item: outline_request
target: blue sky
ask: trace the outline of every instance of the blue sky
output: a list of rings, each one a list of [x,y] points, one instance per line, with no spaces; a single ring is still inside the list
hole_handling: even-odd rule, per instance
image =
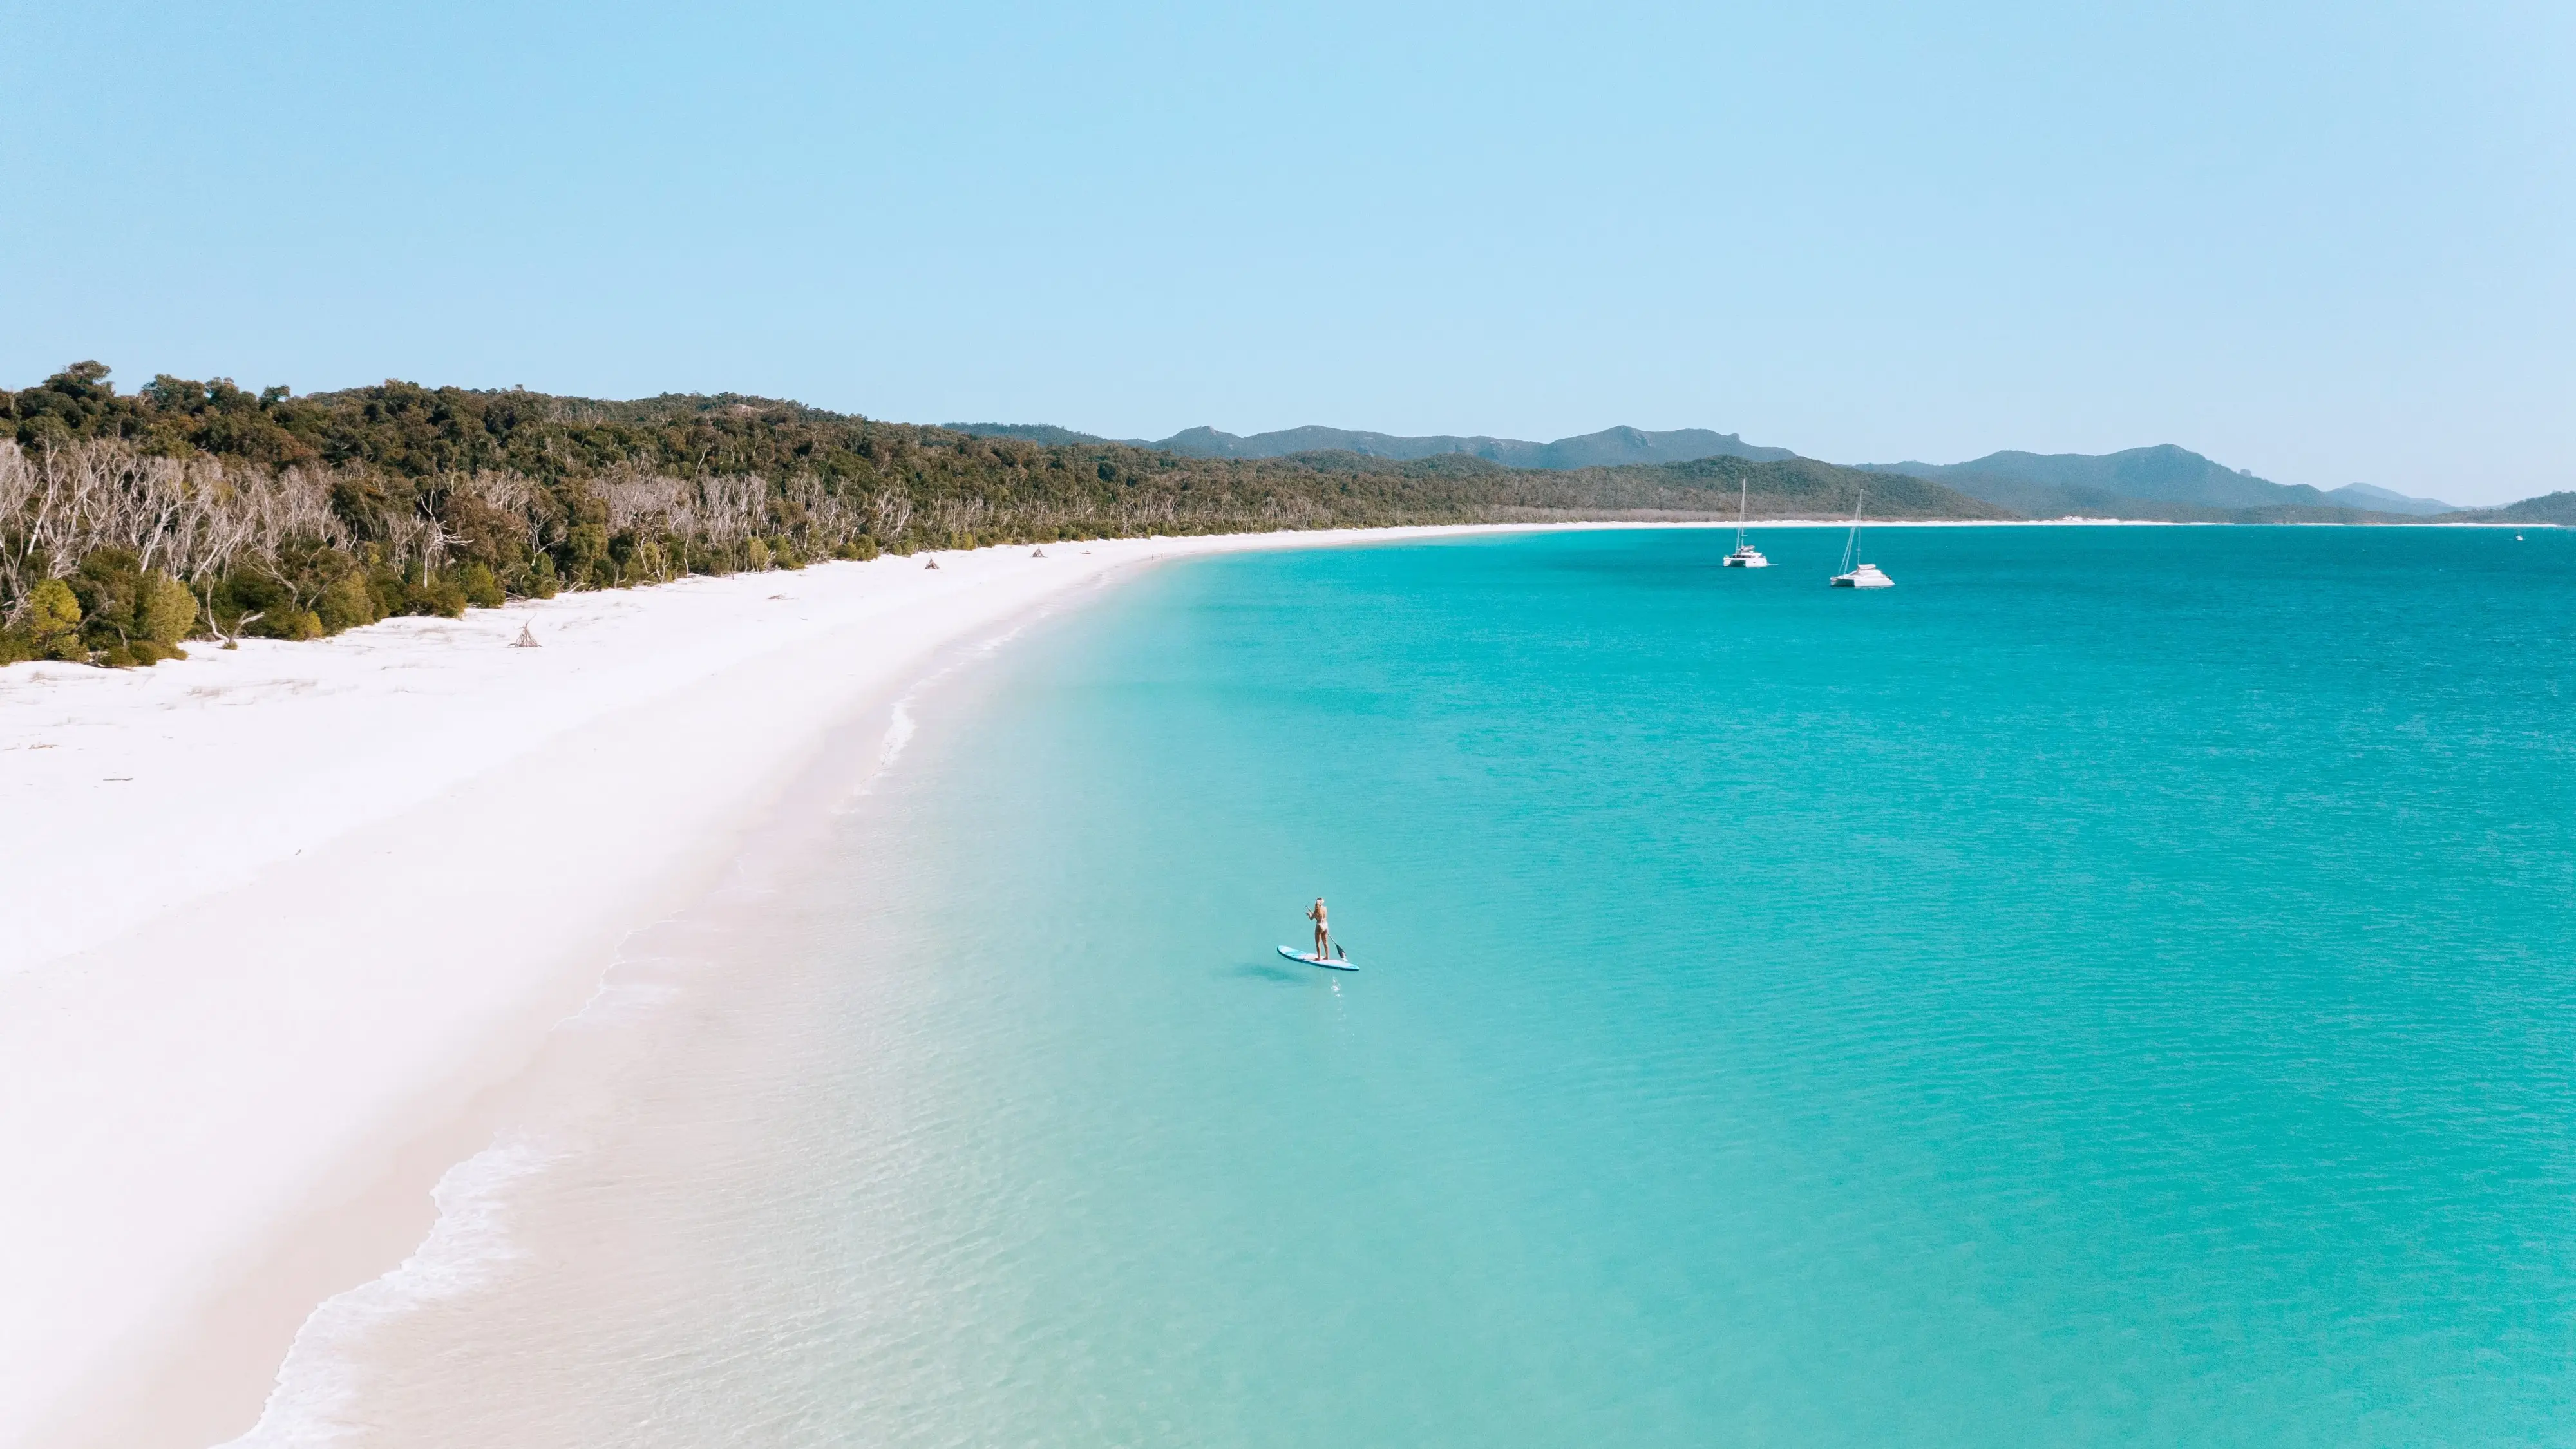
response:
[[[1308,424],[1548,438],[1614,424],[1712,427],[1839,461],[1956,460],[2002,447],[2081,452],[2174,441],[2288,483],[2364,482],[2481,503],[2576,485],[2576,8],[2562,5],[1310,5],[1278,8],[1117,5],[82,7],[0,0],[0,386],[95,355],[131,387],[162,371],[316,390],[390,377],[609,396],[733,388],[907,421],[1049,421],[1125,437]]]

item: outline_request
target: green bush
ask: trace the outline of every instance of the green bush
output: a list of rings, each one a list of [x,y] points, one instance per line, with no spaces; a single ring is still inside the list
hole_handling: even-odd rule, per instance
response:
[[[343,575],[326,588],[317,602],[315,611],[318,621],[326,633],[336,633],[374,623],[384,616],[382,606],[364,574],[354,571]]]
[[[366,579],[375,618],[382,619],[404,612],[408,591],[404,573],[393,565],[379,562],[368,569]]]
[[[469,605],[496,609],[506,602],[506,595],[498,579],[490,568],[478,562],[466,564],[458,573],[457,583]]]
[[[320,619],[314,611],[301,608],[289,602],[276,605],[262,611],[246,624],[246,631],[260,637],[299,642],[322,637],[326,632]]]
[[[30,650],[35,658],[68,661],[84,660],[89,652],[80,637],[81,607],[72,586],[61,578],[49,578],[36,585],[28,594],[28,620],[26,626]]]
[[[382,561],[381,549],[371,544],[357,555],[315,542],[280,549],[276,558],[247,560],[213,582],[206,602],[219,632],[240,632],[263,637],[304,637],[302,615],[311,615],[321,634],[334,633],[382,618],[402,596],[401,571]]]
[[[165,651],[173,650],[195,630],[198,613],[197,599],[183,584],[165,575],[156,573],[148,576],[140,593],[138,613],[139,632],[143,640]]]
[[[121,549],[98,549],[84,558],[75,572],[63,580],[76,597],[81,640],[91,654],[124,645],[136,631],[138,598],[143,581],[136,555]]]
[[[436,615],[451,618],[461,617],[469,603],[464,588],[454,578],[432,576],[406,586],[402,612],[411,615]]]
[[[559,580],[554,561],[550,555],[539,553],[535,557],[528,574],[528,592],[531,597],[542,599],[553,597],[559,590]]]
[[[117,668],[154,663],[177,654],[177,645],[193,631],[197,613],[196,598],[179,582],[156,571],[146,571],[134,553],[120,549],[98,549],[86,557],[73,575],[62,581],[76,597],[80,641],[99,664]]]
[[[576,578],[587,578],[595,575],[600,565],[608,559],[610,542],[606,526],[596,523],[583,523],[570,530],[571,572]]]

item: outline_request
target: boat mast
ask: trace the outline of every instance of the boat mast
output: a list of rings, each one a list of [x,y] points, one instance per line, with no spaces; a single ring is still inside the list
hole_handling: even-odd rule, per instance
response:
[[[1737,551],[1741,552],[1745,543],[1746,504],[1749,498],[1749,475],[1740,481],[1739,524],[1736,542]]]
[[[1842,572],[1847,573],[1853,570],[1858,529],[1860,525],[1863,503],[1865,499],[1865,488],[1856,497],[1854,520],[1847,540],[1846,551],[1843,561]]]

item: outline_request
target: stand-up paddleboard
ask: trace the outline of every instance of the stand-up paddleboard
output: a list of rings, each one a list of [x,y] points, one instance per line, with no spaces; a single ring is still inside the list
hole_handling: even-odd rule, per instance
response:
[[[1356,972],[1359,968],[1346,960],[1319,956],[1312,953],[1300,952],[1282,944],[1277,949],[1283,957],[1313,966],[1342,971]]]

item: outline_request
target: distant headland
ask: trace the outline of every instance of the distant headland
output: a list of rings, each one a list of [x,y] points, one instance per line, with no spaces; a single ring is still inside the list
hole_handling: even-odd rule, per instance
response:
[[[2007,450],[1957,464],[1905,463],[1847,465],[1856,470],[1928,479],[2026,518],[2090,517],[2181,522],[2386,522],[2415,520],[2576,523],[2576,496],[2554,494],[2495,509],[2472,509],[2357,482],[2329,490],[2274,483],[2171,443],[2100,455],[2035,453]],[[1623,426],[1545,443],[1483,436],[1403,436],[1309,426],[1242,437],[1201,426],[1156,441],[1124,440],[1128,445],[1202,458],[1267,458],[1333,450],[1393,460],[1468,455],[1520,468],[1550,470],[1681,462],[1717,457],[1780,462],[1802,456],[1789,449],[1748,444],[1739,435],[1695,428],[1658,432]],[[950,431],[1064,444],[1112,441],[1057,426],[1036,424],[950,423]]]

